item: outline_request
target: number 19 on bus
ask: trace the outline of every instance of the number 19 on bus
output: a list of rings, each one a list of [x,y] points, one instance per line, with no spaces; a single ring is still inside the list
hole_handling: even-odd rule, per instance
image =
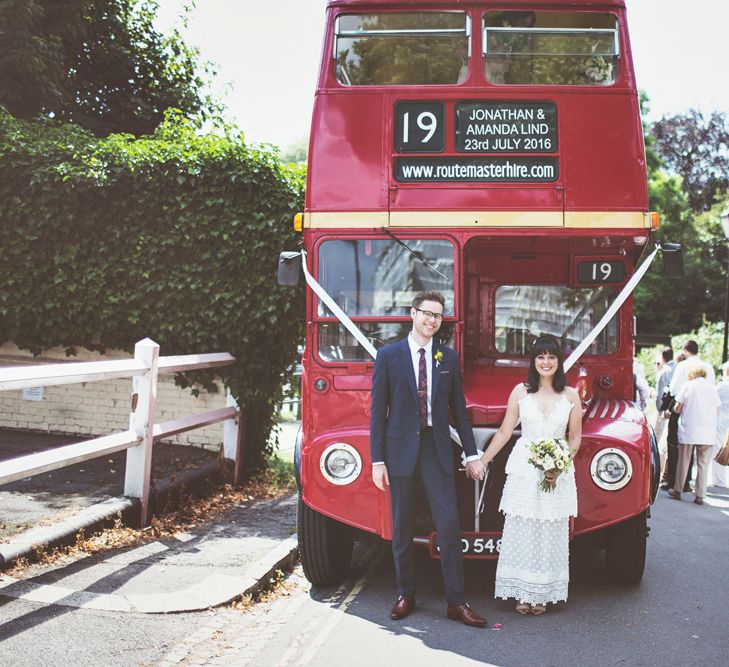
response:
[[[428,152],[426,153],[441,152],[445,149],[445,129],[444,124],[445,116],[443,103],[433,102],[400,102],[396,104],[395,123],[395,150],[400,153]]]
[[[624,280],[625,274],[625,266],[622,261],[598,260],[590,261],[579,262],[577,266],[577,278],[579,283],[586,284],[607,284],[620,283]]]

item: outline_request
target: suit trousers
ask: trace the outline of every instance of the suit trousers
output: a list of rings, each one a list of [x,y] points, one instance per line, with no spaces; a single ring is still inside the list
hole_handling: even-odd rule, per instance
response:
[[[390,477],[390,487],[393,527],[392,549],[395,567],[398,595],[415,596],[415,578],[413,532],[414,497],[417,479],[422,481],[437,535],[446,600],[449,605],[459,606],[465,602],[463,566],[459,532],[459,522],[454,475],[446,473],[438,460],[432,431],[429,427],[422,432],[415,474],[408,477]]]
[[[678,449],[679,450],[678,461],[674,490],[680,493],[684,484],[689,468],[694,450],[696,450],[696,471],[695,494],[696,498],[705,498],[708,481],[709,468],[712,458],[713,445],[703,445],[679,444]]]

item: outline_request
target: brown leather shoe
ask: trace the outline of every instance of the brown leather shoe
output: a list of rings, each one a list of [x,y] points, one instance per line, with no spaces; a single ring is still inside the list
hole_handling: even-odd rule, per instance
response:
[[[390,616],[392,620],[401,620],[410,615],[415,608],[415,598],[411,596],[400,595],[392,609]]]
[[[486,619],[481,617],[472,609],[468,603],[465,603],[459,606],[454,606],[448,605],[447,610],[447,618],[451,620],[457,620],[462,622],[467,625],[475,627],[484,627],[486,624]]]

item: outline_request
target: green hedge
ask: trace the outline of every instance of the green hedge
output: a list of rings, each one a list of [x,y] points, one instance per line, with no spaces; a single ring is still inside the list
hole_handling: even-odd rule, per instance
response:
[[[296,357],[296,345],[303,339],[304,305],[302,289],[278,288],[275,280],[278,252],[294,248],[297,240],[291,225],[292,215],[303,206],[303,170],[282,167],[274,150],[247,146],[239,135],[200,135],[182,118],[171,115],[154,135],[137,139],[129,135],[112,135],[102,141],[72,126],[54,126],[16,120],[0,108],[0,226],[0,341],[10,341],[37,354],[53,346],[65,346],[71,356],[75,345],[101,351],[111,347],[132,350],[135,342],[148,336],[160,344],[163,355],[223,351],[231,352],[239,360],[224,379],[247,413],[247,465],[252,471],[265,460],[274,404],[280,399],[283,374]]]

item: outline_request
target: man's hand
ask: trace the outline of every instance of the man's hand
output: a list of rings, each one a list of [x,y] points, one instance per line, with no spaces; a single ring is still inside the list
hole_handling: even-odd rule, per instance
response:
[[[477,460],[470,461],[466,463],[466,475],[468,478],[482,480],[485,474],[485,467],[481,459],[475,459]]]
[[[376,487],[382,491],[385,491],[385,487],[389,485],[389,479],[387,471],[385,464],[374,464],[372,467],[372,475],[373,481]]]

